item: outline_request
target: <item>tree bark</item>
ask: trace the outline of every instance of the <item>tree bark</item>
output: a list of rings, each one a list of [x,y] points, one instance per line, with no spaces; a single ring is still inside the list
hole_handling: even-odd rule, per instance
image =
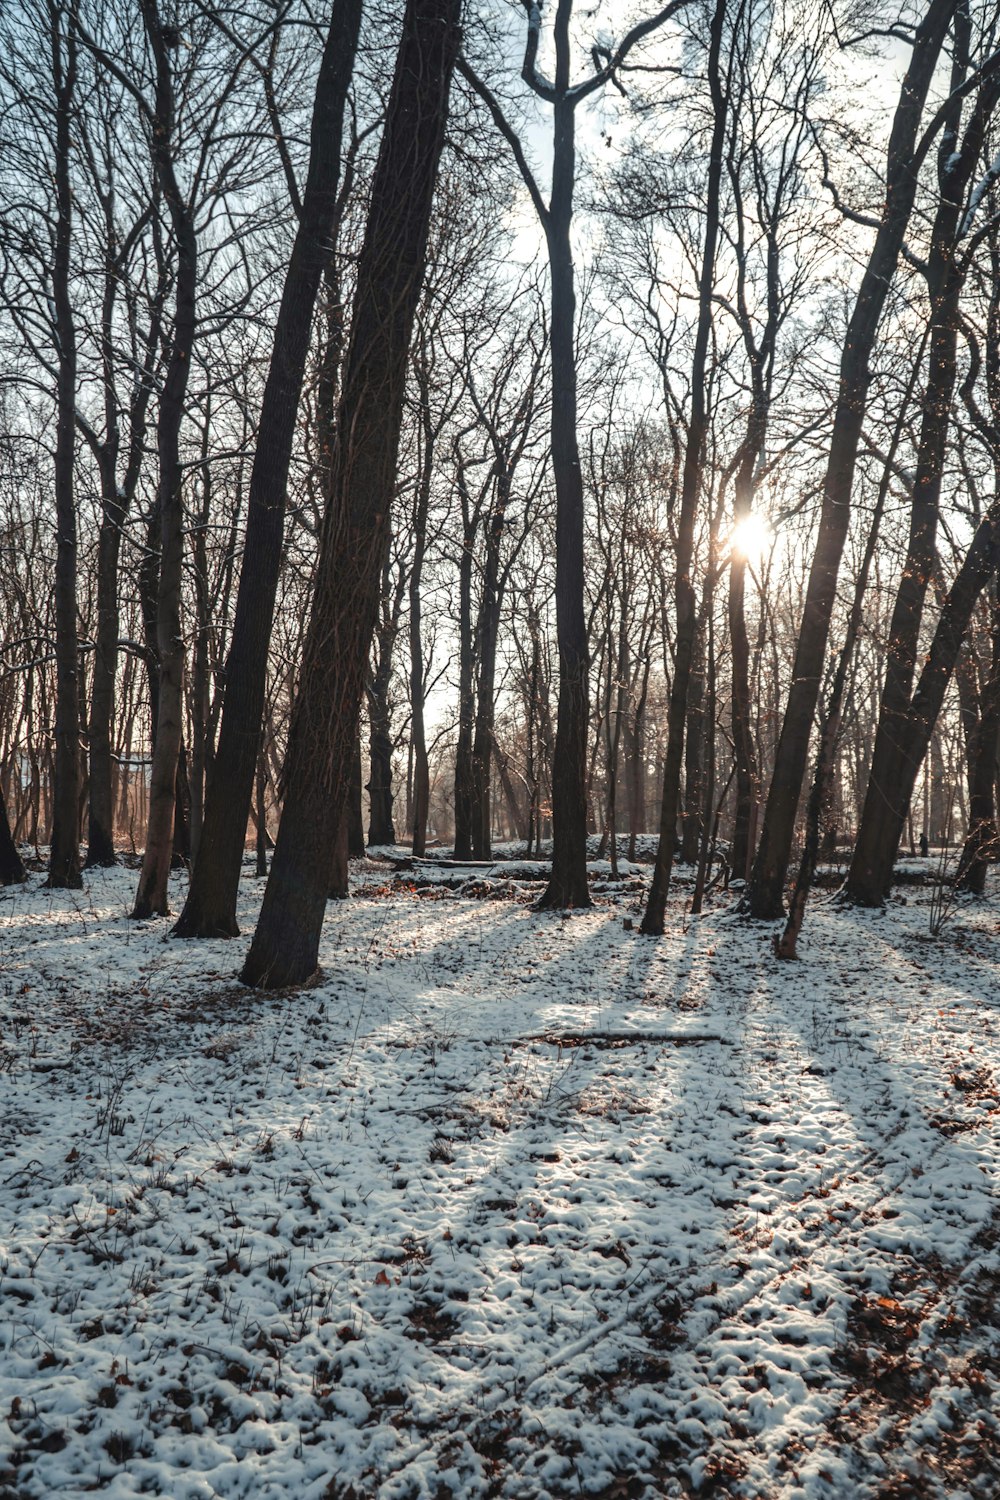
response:
[[[333,0],[331,18],[316,88],[311,127],[309,168],[275,329],[273,349],[261,409],[248,504],[247,530],[232,638],[225,671],[225,700],[218,743],[208,788],[197,861],[185,905],[174,930],[179,937],[236,936],[236,903],[264,707],[268,651],[282,554],[287,477],[317,291],[330,254],[337,213],[343,114],[353,66],[362,9],[361,0]]]
[[[70,290],[73,201],[70,170],[74,101],[77,73],[77,46],[74,21],[60,5],[52,4],[49,16],[52,79],[55,95],[54,172],[56,207],[52,268],[52,298],[57,349],[56,436],[54,459],[56,542],[54,605],[56,632],[56,696],[53,813],[48,884],[52,889],[81,887],[79,835],[80,749],[80,670],[77,625],[77,528],[74,487],[77,356],[76,333]]]
[[[474,731],[471,757],[473,810],[472,825],[472,853],[477,860],[492,858],[491,766],[494,749],[496,660],[502,598],[500,586],[500,552],[511,482],[510,469],[505,469],[497,475],[497,488],[486,532],[486,552],[478,620],[478,672]]]
[[[411,826],[413,856],[423,857],[425,853],[430,796],[429,767],[425,723],[425,672],[422,627],[422,601],[421,592],[436,436],[430,414],[430,385],[425,367],[419,369],[421,431],[423,439],[421,465],[414,505],[414,550],[408,585],[409,599],[409,628],[411,732],[413,760],[413,794]]]
[[[749,892],[749,911],[754,918],[773,919],[784,913],[783,891],[822,674],[841,558],[848,530],[854,474],[869,386],[869,360],[914,203],[920,164],[915,152],[926,97],[957,0],[932,0],[916,32],[908,69],[903,80],[888,147],[885,208],[852,314],[841,358],[839,392],[830,444],[817,542],[809,577],[788,696]]]
[[[112,737],[115,709],[120,627],[119,590],[120,553],[125,522],[136,491],[144,457],[147,412],[154,388],[154,371],[160,348],[163,303],[166,292],[165,266],[160,265],[145,342],[145,358],[129,412],[129,438],[125,470],[120,485],[117,479],[121,440],[112,351],[115,307],[121,273],[121,257],[114,254],[115,235],[113,199],[109,193],[104,203],[108,247],[102,313],[102,355],[105,414],[104,437],[96,456],[101,480],[101,522],[98,545],[97,620],[89,724],[89,794],[87,867],[110,866],[116,862],[114,843],[114,769]]]
[[[23,883],[28,877],[19,852],[12,835],[2,785],[0,785],[0,886]]]
[[[927,273],[931,305],[929,363],[911,509],[908,545],[891,619],[878,723],[863,812],[846,888],[847,899],[855,899],[855,867],[860,873],[867,863],[883,785],[894,757],[895,740],[903,730],[909,707],[925,599],[935,562],[940,493],[957,371],[957,343],[961,293],[965,267],[955,254],[961,215],[969,181],[978,165],[987,124],[997,102],[998,81],[992,78],[980,91],[959,152],[954,149],[960,117],[960,102],[948,123],[939,154],[940,199],[933,230]],[[953,89],[959,85],[965,70],[956,58],[952,81]],[[866,880],[858,873],[858,900],[866,901]]]
[[[348,854],[350,858],[363,858],[366,851],[363,826],[362,802],[363,780],[360,735],[356,729],[353,745],[348,793],[347,823],[348,831]]]
[[[890,887],[893,868],[918,773],[927,751],[943,699],[977,600],[1000,562],[1000,501],[995,501],[980,525],[942,609],[930,650],[886,772],[881,801],[870,818],[864,846],[857,845],[851,867],[850,900],[867,907],[881,906]]]
[[[903,434],[911,398],[922,363],[928,338],[925,332],[901,406],[883,470],[861,567],[856,580],[852,605],[820,733],[816,766],[808,804],[802,854],[784,929],[775,951],[779,960],[797,959],[797,944],[820,855],[824,821],[829,818],[832,795],[837,743],[840,735],[848,675],[862,625],[864,600],[875,555],[898,447]]]
[[[331,498],[324,524],[314,601],[304,651],[301,685],[290,729],[284,810],[258,926],[241,976],[246,983],[271,988],[304,982],[315,970],[330,875],[331,852],[343,808],[388,539],[411,333],[424,272],[430,213],[444,133],[451,77],[460,42],[460,0],[407,0],[396,67],[371,194],[367,228],[359,259],[354,319],[343,381]]]
[[[969,826],[956,880],[958,888],[975,895],[984,895],[988,866],[998,858],[998,835],[996,813],[996,788],[998,761],[1000,754],[1000,592],[993,600],[993,621],[990,671],[980,693],[980,713],[974,736],[970,745],[970,791]]]
[[[575,102],[565,97],[569,74],[568,9],[563,33],[556,18],[557,89],[564,88],[554,103],[552,192],[548,219],[545,226],[550,268],[552,392],[551,429],[552,466],[556,492],[556,628],[559,658],[559,682],[556,733],[552,764],[553,865],[550,880],[539,902],[539,908],[589,907],[592,903],[586,871],[587,807],[587,733],[589,714],[589,653],[584,606],[584,509],[583,482],[577,432],[577,379],[575,337],[575,296],[571,230],[575,168]]]
[[[380,632],[381,637],[378,666],[368,689],[370,778],[368,785],[369,811],[368,846],[395,845],[396,835],[393,814],[392,764],[393,744],[391,732],[391,715],[388,697],[393,643],[396,631]]]
[[[467,513],[465,520],[462,551],[459,561],[459,650],[458,731],[455,758],[454,799],[455,832],[454,837],[454,857],[459,860],[472,858],[473,808],[474,804],[472,754],[475,713],[474,686],[474,646],[472,620],[472,580],[474,533]],[[463,505],[468,506],[468,495],[463,492]]]
[[[175,171],[175,102],[171,59],[159,15],[157,0],[139,0],[155,69],[152,145],[155,170],[170,216],[177,257],[173,327],[159,405],[157,427],[158,485],[157,492],[161,547],[157,597],[158,703],[150,782],[150,804],[143,861],[132,916],[137,919],[168,914],[168,881],[172,858],[178,767],[183,729],[185,652],[182,620],[183,526],[184,518],[180,434],[196,329],[197,241],[192,211],[181,190]]]
[[[685,733],[684,801],[682,818],[680,858],[684,864],[695,865],[698,860],[705,814],[704,773],[706,722],[705,708],[706,674],[704,628],[700,626],[697,630],[689,684]]]

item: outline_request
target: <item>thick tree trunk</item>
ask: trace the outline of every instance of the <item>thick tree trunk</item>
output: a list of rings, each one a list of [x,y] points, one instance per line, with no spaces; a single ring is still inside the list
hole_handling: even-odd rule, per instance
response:
[[[870,357],[914,202],[920,165],[915,149],[926,97],[957,0],[932,0],[915,36],[910,62],[901,89],[889,143],[886,180],[886,205],[853,311],[841,358],[839,392],[830,444],[818,538],[809,577],[792,676],[749,894],[750,915],[769,920],[782,915],[784,886],[824,665],[839,568],[849,523],[854,473],[868,393]]]
[[[785,960],[797,959],[797,946],[830,814],[836,754],[849,673],[862,623],[864,602],[899,444],[907,421],[911,396],[921,367],[928,336],[926,332],[916,358],[885,462],[861,566],[856,580],[852,605],[825,714],[821,726],[816,767],[807,809],[803,850],[784,930],[776,948],[777,958]]]
[[[329,257],[336,220],[343,113],[353,66],[362,9],[361,0],[333,0],[331,19],[317,83],[312,120],[309,170],[276,325],[271,360],[261,408],[248,505],[247,532],[231,643],[225,673],[225,701],[217,749],[208,788],[197,862],[184,908],[174,930],[178,936],[236,936],[236,902],[264,707],[268,651],[282,552],[288,469],[319,281]]]
[[[396,70],[371,192],[368,222],[358,264],[355,314],[344,374],[331,494],[324,525],[314,600],[304,651],[300,692],[293,713],[287,762],[284,810],[258,925],[241,977],[248,983],[272,988],[303,982],[315,971],[330,876],[331,853],[346,795],[354,738],[379,598],[379,585],[387,547],[411,332],[424,271],[431,206],[444,134],[449,87],[460,40],[460,0],[407,0]]]
[[[977,600],[1000,562],[1000,501],[995,502],[983,520],[944,603],[932,643],[886,773],[881,800],[864,821],[850,867],[847,895],[856,904],[869,907],[881,906],[889,889],[899,843],[903,832],[917,775],[927,751],[943,699]]]
[[[897,736],[905,731],[926,594],[935,564],[940,492],[957,370],[957,339],[964,272],[954,253],[969,179],[978,165],[987,123],[996,103],[997,80],[991,80],[980,92],[960,151],[953,150],[960,116],[960,103],[943,140],[939,156],[940,201],[935,220],[927,273],[931,304],[929,364],[911,508],[908,544],[890,624],[879,717],[858,844],[867,842],[866,822],[877,815],[882,786],[893,762]],[[964,72],[956,61],[952,83],[957,88]],[[847,895],[852,896],[852,876],[848,874]]]
[[[266,818],[266,798],[267,776],[266,760],[262,748],[258,754],[258,758],[255,782],[256,786],[256,810],[255,817],[256,827],[255,848],[256,860],[255,873],[258,878],[266,877],[268,868],[267,859],[268,840]]]
[[[996,786],[1000,745],[1000,590],[993,602],[993,622],[990,671],[980,693],[979,717],[968,747],[970,780],[969,825],[956,880],[958,888],[975,895],[984,895],[989,864],[997,859],[999,854],[996,810]]]
[[[72,119],[77,71],[75,30],[68,16],[64,35],[62,10],[53,6],[50,15],[51,66],[55,98],[54,176],[57,208],[52,263],[52,296],[57,347],[57,397],[54,481],[56,524],[56,552],[54,598],[56,634],[56,694],[53,817],[48,883],[51,888],[79,888],[81,884],[79,838],[80,748],[80,669],[77,624],[77,529],[74,487],[77,352],[75,326],[70,291],[70,263],[73,203],[70,173]]]
[[[23,883],[27,878],[27,873],[11,832],[6,803],[2,786],[0,786],[0,886]]]
[[[346,805],[338,825],[334,841],[332,864],[328,893],[328,898],[332,900],[343,900],[349,896],[348,822],[346,815]]]
[[[556,628],[559,656],[558,712],[552,770],[553,860],[551,878],[538,904],[542,908],[590,907],[586,865],[587,815],[587,735],[589,715],[589,652],[584,607],[584,495],[577,431],[577,390],[574,269],[571,240],[575,162],[575,101],[561,94],[554,103],[552,194],[546,232],[550,267],[552,392],[551,431],[552,464],[556,493]]]

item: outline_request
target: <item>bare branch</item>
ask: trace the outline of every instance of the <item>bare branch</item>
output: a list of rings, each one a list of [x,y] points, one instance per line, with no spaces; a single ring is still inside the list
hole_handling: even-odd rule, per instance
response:
[[[550,214],[527,159],[520,138],[506,117],[496,97],[486,84],[482,81],[463,55],[459,55],[456,65],[457,69],[486,105],[496,126],[510,146],[515,160],[543,228],[548,229]]]

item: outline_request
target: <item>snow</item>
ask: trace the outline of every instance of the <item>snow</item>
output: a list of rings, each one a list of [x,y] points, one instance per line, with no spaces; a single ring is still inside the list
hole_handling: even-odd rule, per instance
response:
[[[662,941],[637,935],[636,866],[617,884],[600,867],[601,905],[566,917],[532,910],[533,887],[490,870],[491,901],[366,863],[354,869],[352,900],[328,907],[321,982],[294,995],[255,995],[234,982],[246,942],[179,943],[164,922],[129,922],[134,871],[89,872],[82,894],[10,887],[0,898],[0,1496],[329,1497],[745,1496],[750,1500],[818,1500],[885,1495],[996,1496],[998,1479],[1000,1025],[997,902],[959,908],[939,941],[927,938],[929,892],[912,889],[884,915],[811,908],[796,965],[773,961],[770,928],[742,923],[722,901],[691,922],[677,894]],[[249,934],[263,884],[244,874],[240,926]]]
[[[970,231],[980,205],[983,199],[1000,177],[1000,152],[991,161],[987,170],[975,186],[970,194],[968,206],[960,227],[959,238],[965,237]]]

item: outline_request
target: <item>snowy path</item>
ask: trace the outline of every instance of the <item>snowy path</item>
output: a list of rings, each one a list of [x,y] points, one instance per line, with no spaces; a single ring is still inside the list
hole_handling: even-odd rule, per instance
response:
[[[245,944],[182,944],[124,918],[134,876],[121,870],[96,875],[83,895],[0,891],[0,1497],[157,1494],[174,1497],[481,1497],[733,1495],[755,1500],[1000,1495],[1000,1220],[996,1200],[1000,1109],[1000,939],[995,901],[957,917],[940,942],[925,941],[927,909],[915,899],[884,917],[816,911],[796,966],[773,963],[768,934],[717,910],[684,931],[679,904],[660,943],[623,930],[627,895],[569,919],[532,912],[524,895],[497,901],[370,890],[329,911],[324,940],[325,983],[293,998],[251,996],[231,981]],[[247,930],[260,886],[245,880]]]

